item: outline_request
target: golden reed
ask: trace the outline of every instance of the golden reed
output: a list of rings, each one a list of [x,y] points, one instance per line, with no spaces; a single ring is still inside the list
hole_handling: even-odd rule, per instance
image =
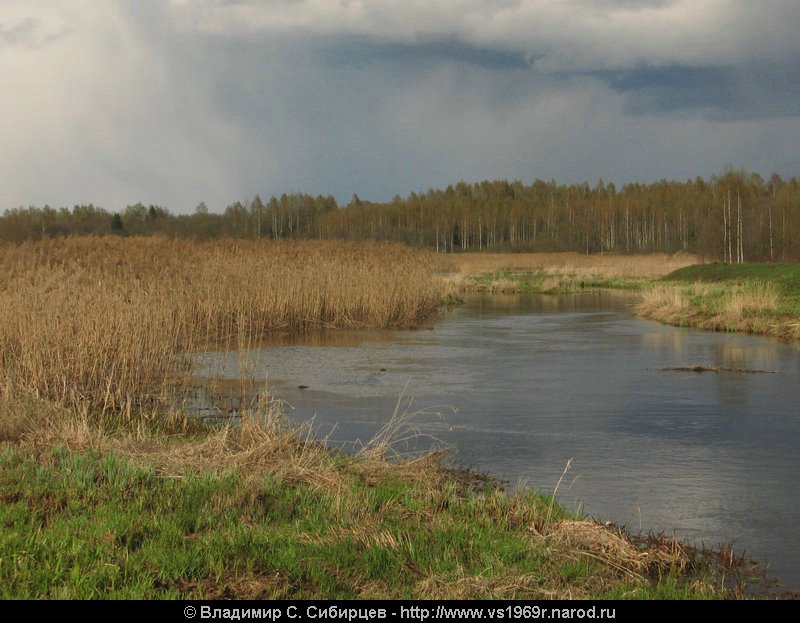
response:
[[[395,244],[306,241],[295,242],[226,240],[201,242],[160,238],[108,237],[71,237],[0,247],[0,393],[33,395],[66,406],[108,410],[148,408],[171,384],[187,377],[188,353],[213,343],[235,348],[250,344],[269,332],[361,327],[410,328],[435,315],[442,301],[442,284],[432,275],[430,254]]]

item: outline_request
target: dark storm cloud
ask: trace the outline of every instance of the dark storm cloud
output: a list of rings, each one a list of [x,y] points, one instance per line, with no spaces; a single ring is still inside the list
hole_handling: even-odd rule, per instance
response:
[[[753,67],[749,66],[694,67],[680,66],[649,68],[619,72],[595,72],[595,76],[605,82],[615,92],[625,95],[625,113],[635,115],[673,113],[693,114],[720,121],[795,116],[800,115],[800,64],[783,62]]]
[[[331,39],[323,40],[320,49],[323,53],[323,62],[361,66],[376,62],[382,62],[392,66],[401,71],[407,68],[429,68],[445,62],[450,62],[493,70],[530,69],[529,63],[520,53],[476,47],[455,38],[415,43],[377,43],[363,36],[346,39]]]
[[[218,31],[237,31],[236,15],[248,18],[248,29],[270,33],[294,31],[324,49],[323,63],[342,63],[363,67],[380,62],[397,72],[413,71],[447,63],[457,63],[503,71],[520,68],[531,70],[521,79],[535,82],[541,73],[565,77],[575,74],[589,74],[605,82],[610,90],[625,96],[624,111],[633,115],[671,113],[694,114],[717,120],[779,117],[797,115],[797,64],[787,59],[799,57],[800,47],[789,35],[800,14],[796,3],[776,0],[767,6],[744,2],[653,0],[601,0],[550,2],[482,2],[468,1],[435,3],[452,8],[444,14],[429,4],[382,2],[383,20],[365,8],[371,3],[344,3],[330,9],[323,24],[303,1],[271,3],[271,10],[252,2],[233,2],[248,13],[227,12],[229,19]]]
[[[671,67],[647,69],[607,75],[606,79],[613,91],[629,94],[629,101],[626,107],[631,112],[640,113],[678,110],[696,108],[707,110],[730,109],[737,102],[736,81],[735,71],[730,68],[698,67]]]

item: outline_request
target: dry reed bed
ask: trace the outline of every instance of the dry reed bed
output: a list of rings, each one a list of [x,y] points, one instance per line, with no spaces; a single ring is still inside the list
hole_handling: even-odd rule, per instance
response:
[[[0,391],[8,395],[19,392],[70,406],[90,406],[103,411],[140,408],[155,401],[172,381],[184,379],[189,360],[181,355],[214,342],[243,348],[271,331],[302,331],[325,327],[409,328],[433,316],[442,302],[442,285],[433,278],[428,254],[397,245],[376,243],[239,241],[194,242],[152,238],[84,237],[0,246]]]

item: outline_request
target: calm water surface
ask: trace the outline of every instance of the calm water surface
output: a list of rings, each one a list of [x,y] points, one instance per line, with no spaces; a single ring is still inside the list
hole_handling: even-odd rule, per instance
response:
[[[663,531],[710,545],[733,541],[755,559],[769,563],[770,572],[790,588],[800,588],[800,541],[794,535],[800,520],[800,505],[795,488],[800,469],[800,351],[797,346],[762,337],[716,334],[664,326],[632,316],[630,298],[616,294],[476,296],[438,321],[432,330],[339,337],[333,342],[275,344],[247,354],[247,372],[257,378],[268,378],[271,391],[291,404],[290,416],[302,422],[314,418],[319,435],[330,434],[331,441],[367,440],[389,419],[402,393],[401,410],[443,413],[444,418],[422,413],[415,420],[421,431],[455,447],[460,462],[508,481],[552,491],[569,458],[575,459],[558,492],[561,501],[590,515],[647,530]],[[238,356],[211,352],[201,358],[202,373],[238,377],[242,363]],[[775,374],[702,373],[663,371],[668,367],[700,364],[771,371]]]

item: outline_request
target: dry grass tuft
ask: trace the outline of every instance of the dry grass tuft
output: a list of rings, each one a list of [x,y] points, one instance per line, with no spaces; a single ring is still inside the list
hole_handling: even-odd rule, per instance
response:
[[[196,580],[185,580],[178,582],[176,587],[184,594],[199,594],[203,600],[270,600],[286,598],[286,594],[291,581],[285,574],[274,572],[261,575],[253,579],[241,579],[234,574],[224,575],[218,578],[212,578]]]
[[[179,440],[157,439],[158,443],[138,444],[125,440],[110,447],[118,453],[129,456],[141,464],[154,465],[159,472],[167,476],[180,478],[192,473],[209,472],[218,473],[228,471],[236,472],[246,482],[255,482],[269,476],[288,482],[307,484],[317,488],[335,491],[345,486],[340,472],[334,468],[329,450],[312,440],[308,427],[293,429],[284,421],[275,417],[276,413],[246,413],[238,424],[229,424],[210,431],[200,440],[184,437]]]
[[[563,550],[565,547],[574,556],[592,558],[635,579],[640,580],[647,576],[662,576],[671,570],[684,571],[690,564],[690,559],[681,546],[672,539],[667,547],[639,548],[624,532],[616,532],[608,527],[591,520],[561,520],[550,527],[546,536],[549,547]]]
[[[640,294],[641,298],[636,308],[636,312],[642,316],[657,319],[667,324],[678,325],[694,312],[688,295],[683,289],[668,285],[659,284],[645,290]]]
[[[63,410],[51,404],[33,399],[16,397],[11,397],[0,401],[0,442],[19,442],[39,429],[42,421],[63,420]]]
[[[179,413],[154,415],[152,424],[144,416],[122,428],[104,419],[49,406],[47,412],[35,411],[35,415],[17,418],[24,424],[15,431],[14,441],[29,447],[42,448],[61,446],[76,452],[91,450],[114,453],[132,459],[135,464],[151,466],[165,477],[183,478],[190,474],[236,472],[244,482],[256,482],[268,475],[287,482],[297,482],[328,490],[336,490],[344,486],[342,474],[334,467],[330,451],[312,439],[310,427],[292,428],[282,412],[282,403],[266,396],[257,407],[247,411],[237,421],[216,427],[203,426],[196,420]]]
[[[725,300],[721,311],[722,315],[734,321],[740,321],[749,316],[766,312],[775,312],[780,304],[779,294],[773,283],[754,282],[745,287],[735,288]]]
[[[416,591],[421,599],[469,600],[480,599],[513,599],[522,597],[530,599],[533,594],[544,599],[564,599],[564,592],[541,587],[541,578],[535,575],[520,575],[493,577],[470,574],[459,568],[456,579],[434,575],[426,577],[417,584]]]

